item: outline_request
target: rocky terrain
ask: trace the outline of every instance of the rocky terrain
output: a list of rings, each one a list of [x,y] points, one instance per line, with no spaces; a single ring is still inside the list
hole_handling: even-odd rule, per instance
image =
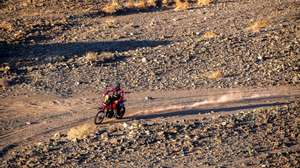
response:
[[[260,0],[250,1],[232,1],[220,0],[207,6],[199,7],[191,2],[191,6],[188,10],[175,11],[173,6],[151,8],[133,12],[125,11],[114,14],[103,14],[101,10],[106,2],[92,3],[76,3],[72,0],[69,5],[58,1],[51,5],[46,1],[37,1],[33,4],[13,5],[9,2],[2,4],[1,17],[2,25],[0,30],[1,38],[1,64],[10,67],[10,75],[1,74],[13,86],[8,89],[27,89],[33,91],[49,92],[67,96],[85,89],[99,90],[108,84],[116,80],[121,81],[128,90],[184,89],[197,88],[226,88],[252,86],[260,87],[278,85],[299,85],[299,52],[299,3],[293,0],[283,1],[265,1]],[[255,26],[256,21],[264,21],[262,25]],[[55,9],[59,4],[66,8]],[[254,30],[250,27],[254,24]],[[79,5],[82,10],[78,11]]]
[[[221,115],[207,115],[201,119],[181,120],[175,120],[171,121],[163,119],[157,122],[145,121],[143,120],[111,125],[98,128],[97,132],[90,134],[87,138],[69,140],[66,135],[57,133],[50,140],[22,147],[19,151],[14,152],[8,159],[2,162],[4,167],[14,167],[18,166],[33,167],[112,167],[116,166],[119,167],[298,167],[300,159],[299,150],[300,135],[299,128],[300,121],[299,102],[295,102],[291,104],[267,109],[247,111],[243,111],[237,114]]]
[[[299,103],[300,65],[300,2],[295,0],[193,0],[185,1],[161,0],[134,1],[70,0],[66,1],[50,0],[0,0],[0,149],[0,167],[191,167],[297,167],[300,163],[299,145],[300,141],[299,128],[300,107]],[[90,118],[94,117],[99,101],[100,90],[115,81],[120,81],[128,94],[128,111],[124,120],[107,122],[101,126],[90,125],[80,128],[80,124],[85,123],[91,124]],[[79,125],[78,130],[85,128],[90,131],[82,136],[70,138],[71,127]],[[162,114],[169,110],[174,110],[175,115]],[[192,112],[184,111],[185,107],[194,108]],[[54,132],[58,132],[50,138]]]

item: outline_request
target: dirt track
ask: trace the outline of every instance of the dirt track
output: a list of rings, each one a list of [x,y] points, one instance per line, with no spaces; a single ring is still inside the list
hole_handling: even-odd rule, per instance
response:
[[[167,8],[156,8],[132,12],[128,11],[110,15],[100,13],[93,15],[96,6],[98,11],[105,4],[102,0],[93,6],[93,2],[80,4],[75,1],[68,2],[72,10],[61,8],[63,2],[57,0],[57,5],[51,5],[43,0],[39,0],[41,5],[30,5],[26,7],[20,7],[13,11],[3,7],[3,22],[12,26],[11,31],[0,30],[0,41],[5,41],[5,44],[0,42],[1,62],[9,64],[11,68],[11,74],[3,77],[12,80],[13,86],[12,90],[27,90],[70,96],[75,93],[79,94],[86,89],[100,90],[106,85],[119,79],[127,89],[136,91],[147,90],[186,89],[259,87],[285,85],[299,85],[300,81],[299,72],[299,56],[300,52],[299,31],[299,2],[292,0],[283,1],[279,0],[219,0],[205,7],[198,7],[194,2],[189,10],[175,11],[172,5]],[[267,26],[254,33],[246,29],[258,20],[264,20],[268,22]],[[203,37],[207,33],[215,33],[215,37],[209,38]],[[14,36],[21,32],[19,39]],[[215,77],[210,74],[220,74]]]
[[[115,162],[115,156],[119,156],[125,167],[133,167],[139,163],[147,167],[179,166],[192,167],[200,167],[213,165],[221,167],[239,167],[241,161],[250,160],[249,164],[260,167],[294,167],[298,165],[300,136],[299,129],[300,67],[300,2],[293,0],[217,0],[205,6],[200,6],[192,0],[188,9],[178,11],[174,10],[174,2],[164,6],[147,7],[143,9],[124,9],[111,15],[101,11],[109,0],[78,1],[40,0],[28,1],[10,0],[0,1],[0,83],[1,87],[0,96],[0,164],[4,160],[3,167],[39,166],[58,167],[70,165],[74,167],[83,166],[92,167],[104,162],[108,168]],[[93,122],[102,89],[116,80],[120,81],[125,88],[129,90],[126,117],[121,120],[107,120],[89,137],[75,144],[64,137],[49,142],[49,137],[58,132],[64,133],[74,126]],[[186,142],[193,155],[186,157]],[[137,125],[148,125],[131,130]],[[263,24],[253,30],[257,23]],[[122,129],[116,131],[116,127],[121,125]],[[123,6],[125,0],[119,0]]]
[[[119,121],[107,119],[103,124],[112,124],[118,122],[124,122],[130,120],[160,120],[164,118],[172,120],[177,120],[181,118],[191,119],[200,118],[208,114],[212,115],[216,114],[225,115],[229,113],[237,112],[243,110],[249,110],[259,108],[268,108],[274,106],[280,106],[289,104],[300,97],[300,87],[275,87],[264,89],[216,89],[202,90],[180,91],[134,93],[128,94],[127,111],[124,119]],[[57,97],[41,95],[18,97],[12,97],[5,99],[1,105],[1,110],[2,116],[1,127],[6,129],[1,131],[1,143],[0,145],[2,149],[10,145],[17,145],[35,142],[44,138],[49,138],[49,136],[57,132],[65,132],[70,128],[86,122],[93,122],[94,115],[95,117],[98,98],[97,94],[85,93],[81,96],[76,96],[66,99],[62,99]],[[144,100],[146,96],[152,97],[148,100]]]

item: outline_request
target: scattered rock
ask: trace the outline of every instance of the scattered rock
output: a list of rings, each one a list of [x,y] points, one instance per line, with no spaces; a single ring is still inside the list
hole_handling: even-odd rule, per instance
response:
[[[4,78],[0,78],[0,86],[4,89],[8,88],[10,85],[9,84],[9,80],[8,80]]]
[[[141,61],[144,63],[147,63],[147,60],[144,56]]]
[[[60,134],[62,133],[59,132],[55,133],[52,137],[52,139],[56,140],[60,139],[62,135]]]
[[[143,98],[145,99],[143,100],[148,101],[153,100],[155,98],[148,96],[147,96]]]
[[[95,133],[100,135],[99,139],[92,136],[87,137],[83,140],[76,139],[76,143],[68,141],[59,141],[53,140],[33,145],[23,146],[8,156],[5,160],[6,165],[12,166],[17,164],[31,166],[40,165],[42,160],[45,166],[47,161],[53,165],[68,166],[74,165],[87,166],[95,165],[110,166],[115,163],[125,166],[131,166],[135,165],[148,167],[154,164],[161,168],[167,162],[176,167],[187,161],[191,165],[207,165],[221,167],[226,163],[226,166],[235,167],[242,165],[261,166],[265,164],[266,166],[275,165],[279,167],[284,167],[288,165],[291,167],[297,167],[297,151],[291,150],[286,154],[283,162],[277,152],[273,153],[274,149],[280,151],[284,151],[287,145],[294,145],[299,143],[299,136],[295,137],[298,133],[297,124],[299,117],[299,101],[285,106],[281,106],[248,111],[244,111],[218,117],[207,116],[206,118],[201,119],[201,125],[198,120],[187,120],[171,121],[165,120],[155,123],[148,121],[131,121],[122,124],[124,128],[116,129],[114,125],[109,125],[103,126]],[[59,139],[61,133],[56,133],[52,139]],[[265,157],[256,157],[254,161],[251,156],[264,156],[265,154],[269,155]],[[267,118],[268,124],[265,124],[261,117]],[[114,130],[111,134],[107,130]],[[231,127],[226,126],[233,122]],[[262,125],[257,123],[262,121]],[[82,125],[77,131],[82,129]],[[238,160],[243,162],[234,162]],[[267,135],[268,141],[265,140]]]

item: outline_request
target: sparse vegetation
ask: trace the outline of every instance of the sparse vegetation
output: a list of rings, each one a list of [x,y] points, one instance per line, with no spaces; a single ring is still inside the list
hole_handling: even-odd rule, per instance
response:
[[[125,3],[125,7],[130,9],[135,7],[134,4],[134,0],[127,0],[129,1]]]
[[[1,65],[0,69],[0,73],[7,74],[10,70],[11,69],[9,65],[5,64],[4,64],[2,65]]]
[[[213,80],[217,80],[223,77],[224,75],[222,71],[218,70],[214,71],[212,71],[207,73],[207,78]]]
[[[138,9],[145,9],[147,6],[146,2],[143,0],[138,0],[140,1],[136,1],[134,4],[134,7]]]
[[[129,0],[122,6],[118,1],[114,0],[109,4],[105,5],[103,9],[101,10],[105,12],[105,13],[112,14],[122,9],[122,8],[133,9],[144,9],[154,7],[156,7],[157,3],[157,0]],[[167,6],[174,2],[175,6],[174,10],[177,11],[189,9],[190,5],[188,0],[176,0],[172,1],[168,0],[161,0],[161,4],[165,7]],[[203,6],[211,4],[214,1],[212,0],[197,0],[197,4],[200,6]]]
[[[156,5],[156,0],[147,0],[147,3],[146,3],[148,7],[155,7]]]
[[[211,39],[217,37],[217,34],[215,32],[209,31],[207,32],[206,32],[196,41],[201,42],[202,41]]]
[[[111,14],[115,13],[121,9],[122,9],[122,7],[117,0],[113,0],[110,4],[108,4],[103,7],[102,11],[106,13]]]
[[[77,139],[81,139],[85,138],[90,134],[95,132],[96,130],[96,125],[92,124],[85,124],[83,125],[82,125],[72,128],[68,131],[67,136],[68,139],[73,141]]]
[[[104,62],[113,60],[115,58],[115,54],[110,52],[101,52],[103,53],[99,54],[98,59],[98,61],[100,61]]]
[[[89,52],[85,55],[84,60],[86,63],[89,63],[97,61],[98,57],[98,53],[94,52]]]
[[[165,7],[169,5],[169,0],[162,0],[163,7],[164,5]]]
[[[210,4],[214,1],[212,0],[197,0],[197,4],[200,6],[205,6]]]
[[[116,23],[115,19],[109,19],[104,22],[104,27],[107,28],[113,28],[117,27],[116,24]]]
[[[205,32],[202,37],[204,39],[209,39],[214,38],[218,35],[217,34],[211,31],[207,31],[209,32]]]
[[[175,9],[174,10],[176,11],[185,10],[189,8],[189,4],[187,0],[175,0]]]
[[[261,19],[262,20],[258,20],[250,24],[246,29],[247,30],[253,32],[258,32],[262,29],[268,26],[268,24],[269,24],[267,20]]]
[[[12,31],[13,29],[13,25],[11,23],[4,21],[3,20],[0,24],[0,29],[4,30],[5,31]]]
[[[83,61],[85,64],[90,63],[99,62],[97,61],[104,62],[114,59],[114,54],[110,52],[104,52],[100,53],[94,52],[88,52],[83,59]]]

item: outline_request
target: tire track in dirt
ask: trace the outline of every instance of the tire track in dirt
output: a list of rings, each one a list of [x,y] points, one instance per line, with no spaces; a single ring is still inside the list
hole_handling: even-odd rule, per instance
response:
[[[177,111],[191,109],[207,105],[218,104],[222,104],[232,102],[247,102],[262,100],[270,100],[278,98],[288,98],[294,96],[300,96],[300,90],[293,90],[293,92],[291,93],[287,93],[285,94],[279,91],[271,93],[252,93],[234,92],[215,97],[209,97],[206,99],[201,101],[197,101],[193,103],[187,104],[183,104],[171,105],[163,107],[156,107],[152,109],[150,109],[138,111],[130,115],[147,114],[149,114],[162,112],[167,111]]]
[[[118,122],[126,122],[130,120],[149,119],[155,120],[167,117],[175,119],[192,117],[199,117],[199,115],[195,116],[195,114],[201,113],[209,113],[210,111],[225,112],[235,112],[257,108],[261,108],[273,106],[284,105],[300,97],[300,88],[294,87],[274,87],[276,88],[256,89],[230,89],[224,90],[190,91],[176,91],[148,93],[134,93],[128,95],[127,109],[127,113],[124,119],[118,121],[109,119],[104,122],[100,127],[107,124],[114,124]],[[0,147],[2,150],[11,145],[16,145],[30,143],[49,137],[49,135],[59,131],[64,132],[70,128],[86,122],[91,122],[96,113],[96,103],[90,102],[96,100],[97,95],[90,95],[90,97],[85,99],[84,102],[82,97],[75,97],[66,101],[68,109],[74,110],[73,112],[58,118],[46,118],[38,122],[38,123],[15,129],[15,130],[0,136]],[[145,95],[150,95],[155,99],[147,101],[143,100]],[[61,112],[66,114],[66,111]]]

